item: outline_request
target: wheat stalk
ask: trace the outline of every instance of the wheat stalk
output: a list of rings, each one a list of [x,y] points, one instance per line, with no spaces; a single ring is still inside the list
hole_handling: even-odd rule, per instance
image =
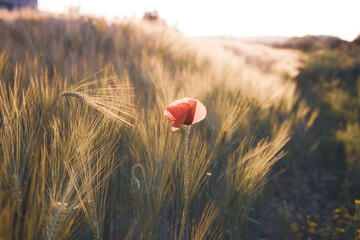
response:
[[[61,228],[63,222],[64,222],[67,212],[67,204],[65,203],[55,203],[57,204],[57,208],[50,224],[46,239],[49,240],[58,239],[58,235]]]
[[[130,84],[128,79],[126,76],[121,82],[118,76],[113,76],[100,79],[82,81],[61,93],[60,97],[73,97],[84,102],[113,120],[122,125],[133,126],[134,110],[134,106],[133,102],[134,98],[133,89]]]

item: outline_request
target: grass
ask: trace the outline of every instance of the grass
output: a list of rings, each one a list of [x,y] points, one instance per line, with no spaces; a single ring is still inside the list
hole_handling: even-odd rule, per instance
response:
[[[289,207],[290,217],[289,222],[296,225],[297,239],[354,239],[358,237],[358,224],[353,216],[357,215],[357,203],[359,196],[359,184],[358,171],[359,153],[358,148],[359,100],[359,45],[356,41],[333,45],[333,39],[325,38],[321,44],[321,48],[307,49],[308,54],[303,67],[295,79],[299,92],[299,102],[305,101],[307,106],[314,110],[312,114],[317,117],[308,118],[311,124],[310,128],[300,125],[294,128],[291,142],[287,145],[288,155],[279,162],[288,169],[284,175],[279,178],[279,187],[276,194],[278,198],[285,200]],[[347,209],[346,218],[331,214],[340,209]],[[306,37],[302,40],[307,44],[316,44],[316,39],[312,43],[310,37]],[[300,37],[298,49],[302,49],[302,41]],[[290,187],[286,187],[291,180]],[[303,219],[296,217],[303,215]]]
[[[206,119],[192,127],[189,154],[188,220],[184,224],[184,239],[247,239],[254,237],[253,224],[260,228],[261,223],[250,215],[270,178],[270,173],[275,163],[285,155],[284,146],[289,140],[294,128],[309,127],[316,117],[304,101],[300,100],[293,77],[297,74],[302,54],[292,51],[261,46],[268,57],[247,52],[234,53],[231,49],[258,48],[252,45],[246,46],[226,43],[201,39],[189,39],[165,25],[140,21],[126,21],[108,23],[104,20],[83,16],[52,16],[23,11],[10,13],[2,11],[0,23],[0,193],[0,239],[179,239],[184,199],[183,175],[184,129],[174,133],[170,129],[170,123],[162,117],[167,105],[175,99],[188,96],[201,100],[209,111]],[[268,66],[260,69],[259,64]]]

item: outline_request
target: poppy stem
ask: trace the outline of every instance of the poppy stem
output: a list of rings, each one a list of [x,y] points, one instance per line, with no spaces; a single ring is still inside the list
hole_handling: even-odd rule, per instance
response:
[[[189,198],[189,149],[190,129],[191,129],[190,125],[186,126],[185,140],[184,159],[184,166],[183,171],[184,169],[184,202],[182,214],[182,219],[181,226],[180,235],[179,239],[185,238],[185,226],[188,208]]]

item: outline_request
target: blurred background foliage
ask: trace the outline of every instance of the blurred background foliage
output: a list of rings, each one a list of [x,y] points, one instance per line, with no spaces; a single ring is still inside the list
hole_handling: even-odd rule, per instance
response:
[[[300,92],[300,99],[304,99],[310,108],[315,110],[319,113],[308,131],[296,127],[289,146],[288,155],[282,160],[289,171],[284,172],[284,178],[296,184],[291,186],[288,192],[284,190],[281,198],[289,203],[286,211],[291,212],[295,225],[295,229],[298,233],[297,238],[302,239],[357,239],[359,235],[356,229],[359,223],[357,218],[358,208],[354,201],[360,198],[359,193],[359,138],[359,118],[360,52],[359,37],[350,43],[334,37],[318,36],[307,36],[303,38],[294,38],[283,44],[275,47],[298,49],[306,53],[307,57],[299,73],[294,79]],[[339,212],[339,209],[348,211],[346,219],[334,216],[339,222],[333,221],[332,211]],[[317,219],[309,231],[309,224],[314,217]],[[347,220],[349,225],[344,229],[342,223]],[[285,180],[279,177],[280,186]],[[292,167],[288,166],[289,162],[294,162]],[[307,221],[299,220],[304,217]],[[283,208],[280,212],[284,212]]]

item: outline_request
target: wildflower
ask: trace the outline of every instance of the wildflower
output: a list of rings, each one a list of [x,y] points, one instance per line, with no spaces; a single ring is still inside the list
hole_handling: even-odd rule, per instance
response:
[[[297,223],[292,223],[291,226],[292,230],[295,232],[299,231],[299,228]]]
[[[360,205],[360,200],[356,199],[355,198],[354,203],[358,205],[359,203]]]
[[[304,233],[300,232],[298,232],[297,235],[298,239],[301,239],[304,235]]]
[[[207,111],[204,105],[199,101],[195,99],[187,98],[183,98],[173,102],[169,104],[164,113],[164,117],[169,120],[175,121],[171,128],[172,131],[176,131],[180,128],[182,124],[187,125],[185,134],[184,143],[185,146],[184,151],[184,169],[183,167],[184,175],[184,201],[181,222],[181,226],[179,239],[182,239],[182,237],[186,232],[186,224],[185,224],[187,216],[189,200],[189,185],[190,181],[189,170],[189,152],[190,130],[190,125],[198,122],[204,119],[206,116]]]
[[[313,221],[307,221],[307,224],[310,225],[308,226],[312,228],[318,226],[316,225],[318,224]]]
[[[341,211],[341,209],[339,208],[336,209],[332,212],[336,213],[340,213]]]
[[[309,227],[308,232],[312,234],[315,234],[316,232],[315,228],[317,225],[318,224],[312,221],[308,220],[307,219],[307,224]]]
[[[178,130],[182,124],[186,125],[190,125],[198,122],[204,119],[206,115],[207,111],[204,105],[199,101],[195,99],[187,98],[183,98],[173,102],[169,104],[164,113],[164,117],[169,120],[175,121],[171,128],[172,132]]]
[[[308,230],[309,233],[311,234],[315,234],[316,232],[315,228],[314,227],[310,227]]]

